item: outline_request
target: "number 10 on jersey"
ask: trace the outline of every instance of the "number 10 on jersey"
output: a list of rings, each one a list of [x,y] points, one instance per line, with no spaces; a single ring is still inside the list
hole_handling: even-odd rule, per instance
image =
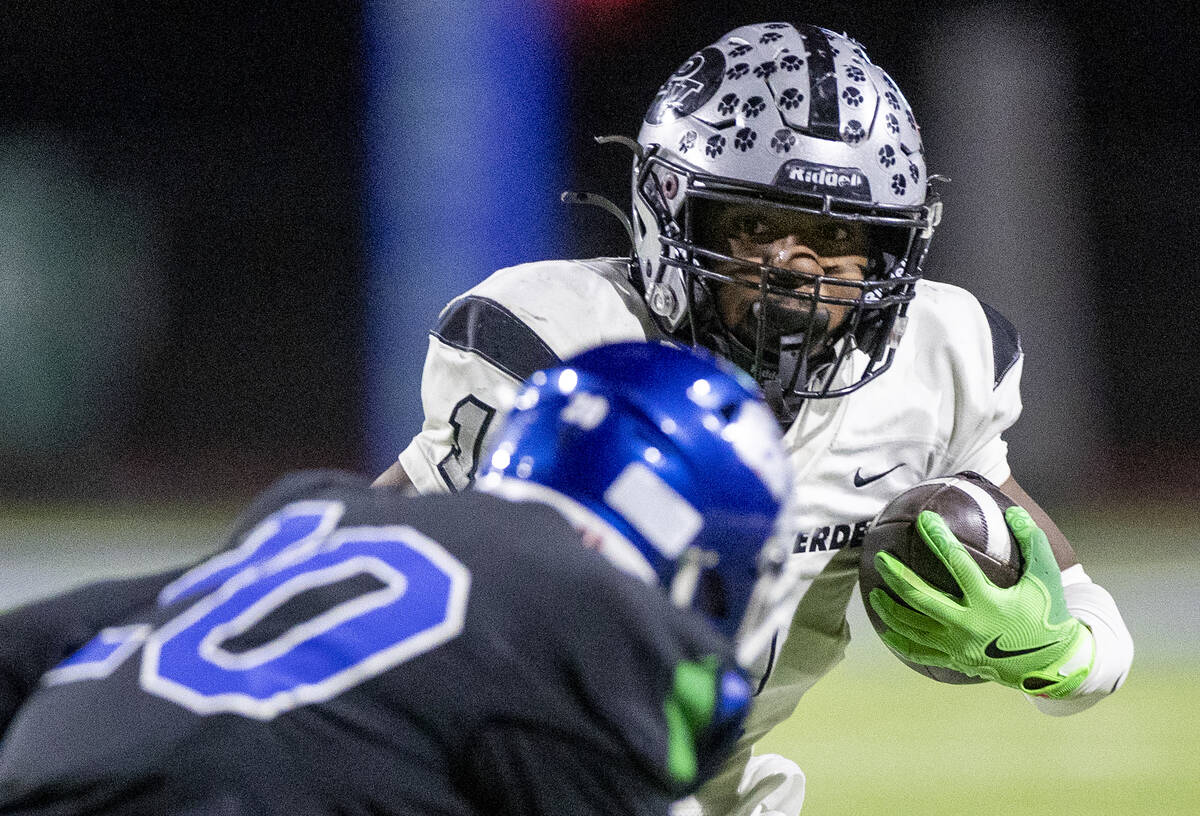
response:
[[[105,630],[42,680],[49,685],[106,677],[141,647],[140,684],[143,689],[201,714],[232,713],[265,720],[298,706],[323,701],[455,637],[462,630],[470,584],[469,570],[438,543],[408,526],[335,528],[342,509],[339,503],[301,502],[278,511],[245,536],[243,546],[204,562],[163,591],[163,601],[181,599],[216,584],[191,605],[156,629],[141,624]],[[271,615],[288,614],[290,600],[355,579],[371,587],[302,619],[275,621],[264,643],[253,638],[254,629]],[[241,651],[228,648],[229,641],[248,636],[257,645]]]

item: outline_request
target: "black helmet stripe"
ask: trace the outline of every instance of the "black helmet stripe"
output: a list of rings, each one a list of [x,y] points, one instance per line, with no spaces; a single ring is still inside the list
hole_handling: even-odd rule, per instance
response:
[[[803,39],[807,53],[810,96],[808,129],[812,136],[829,139],[840,139],[840,114],[838,96],[838,81],[832,46],[824,30],[813,25],[796,26]]]

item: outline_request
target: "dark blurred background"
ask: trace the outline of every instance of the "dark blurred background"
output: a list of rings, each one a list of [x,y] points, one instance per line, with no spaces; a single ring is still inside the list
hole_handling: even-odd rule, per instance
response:
[[[903,89],[922,127],[929,170],[950,177],[926,276],[966,285],[1012,320],[1023,334],[1025,415],[1007,436],[1016,478],[1056,515],[1093,577],[1116,597],[1139,649],[1129,684],[1114,700],[1064,722],[1038,716],[1018,696],[979,686],[937,687],[902,666],[870,636],[853,638],[846,661],[771,738],[809,774],[807,813],[962,813],[963,791],[1006,791],[971,799],[976,813],[1199,813],[1196,722],[1200,501],[1193,463],[1200,449],[1198,162],[1192,154],[1200,124],[1194,28],[1189,4],[969,2],[702,3],[661,0],[441,0],[261,3],[8,0],[0,12],[0,609],[99,578],[164,569],[210,554],[246,496],[289,469],[327,465],[378,473],[420,428],[419,381],[429,330],[445,302],[500,266],[542,258],[626,253],[619,224],[600,210],[559,204],[562,189],[598,191],[627,206],[629,156],[593,136],[635,133],[656,88],[692,53],[738,25],[769,20],[810,22],[851,33]],[[859,604],[851,605],[851,630],[871,632]],[[846,785],[847,757],[860,772]]]
[[[584,0],[233,4],[17,0],[0,19],[0,498],[139,499],[245,495],[285,470],[316,465],[380,471],[420,427],[418,384],[427,331],[445,301],[500,266],[537,258],[624,254],[621,228],[599,210],[570,211],[556,198],[562,189],[596,190],[627,206],[629,157],[619,147],[594,145],[595,134],[634,134],[656,88],[689,55],[737,25],[774,19],[810,22],[851,33],[904,90],[923,129],[930,170],[948,176],[946,214],[926,276],[966,285],[1013,320],[1026,339],[1025,416],[1009,436],[1015,473],[1030,491],[1053,502],[1092,503],[1150,480],[1149,491],[1194,496],[1190,463],[1200,449],[1197,295],[1200,242],[1194,204],[1200,170],[1191,153],[1197,130],[1196,50],[1185,8],[968,2],[700,4],[659,0]]]

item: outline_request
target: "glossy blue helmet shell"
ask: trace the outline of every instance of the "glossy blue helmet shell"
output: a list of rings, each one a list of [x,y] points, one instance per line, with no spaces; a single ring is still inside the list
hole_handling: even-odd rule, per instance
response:
[[[680,603],[689,603],[704,612],[725,635],[736,635],[757,580],[760,549],[773,534],[790,482],[778,426],[751,379],[733,366],[706,353],[658,343],[620,343],[596,348],[565,361],[561,367],[535,373],[522,390],[486,461],[481,480],[515,479],[547,487],[597,516],[632,544],[659,582]]]

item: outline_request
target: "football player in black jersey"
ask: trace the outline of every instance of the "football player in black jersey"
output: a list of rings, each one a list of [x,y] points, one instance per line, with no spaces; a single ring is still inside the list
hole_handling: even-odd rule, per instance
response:
[[[791,587],[778,519],[790,482],[776,424],[750,381],[725,365],[664,344],[629,343],[594,349],[528,381],[473,491],[454,496],[410,497],[341,472],[309,472],[285,478],[257,499],[239,521],[226,549],[193,567],[158,576],[97,584],[0,616],[0,814],[571,814],[660,814],[710,775],[734,744],[752,685],[744,669],[770,640]]]

